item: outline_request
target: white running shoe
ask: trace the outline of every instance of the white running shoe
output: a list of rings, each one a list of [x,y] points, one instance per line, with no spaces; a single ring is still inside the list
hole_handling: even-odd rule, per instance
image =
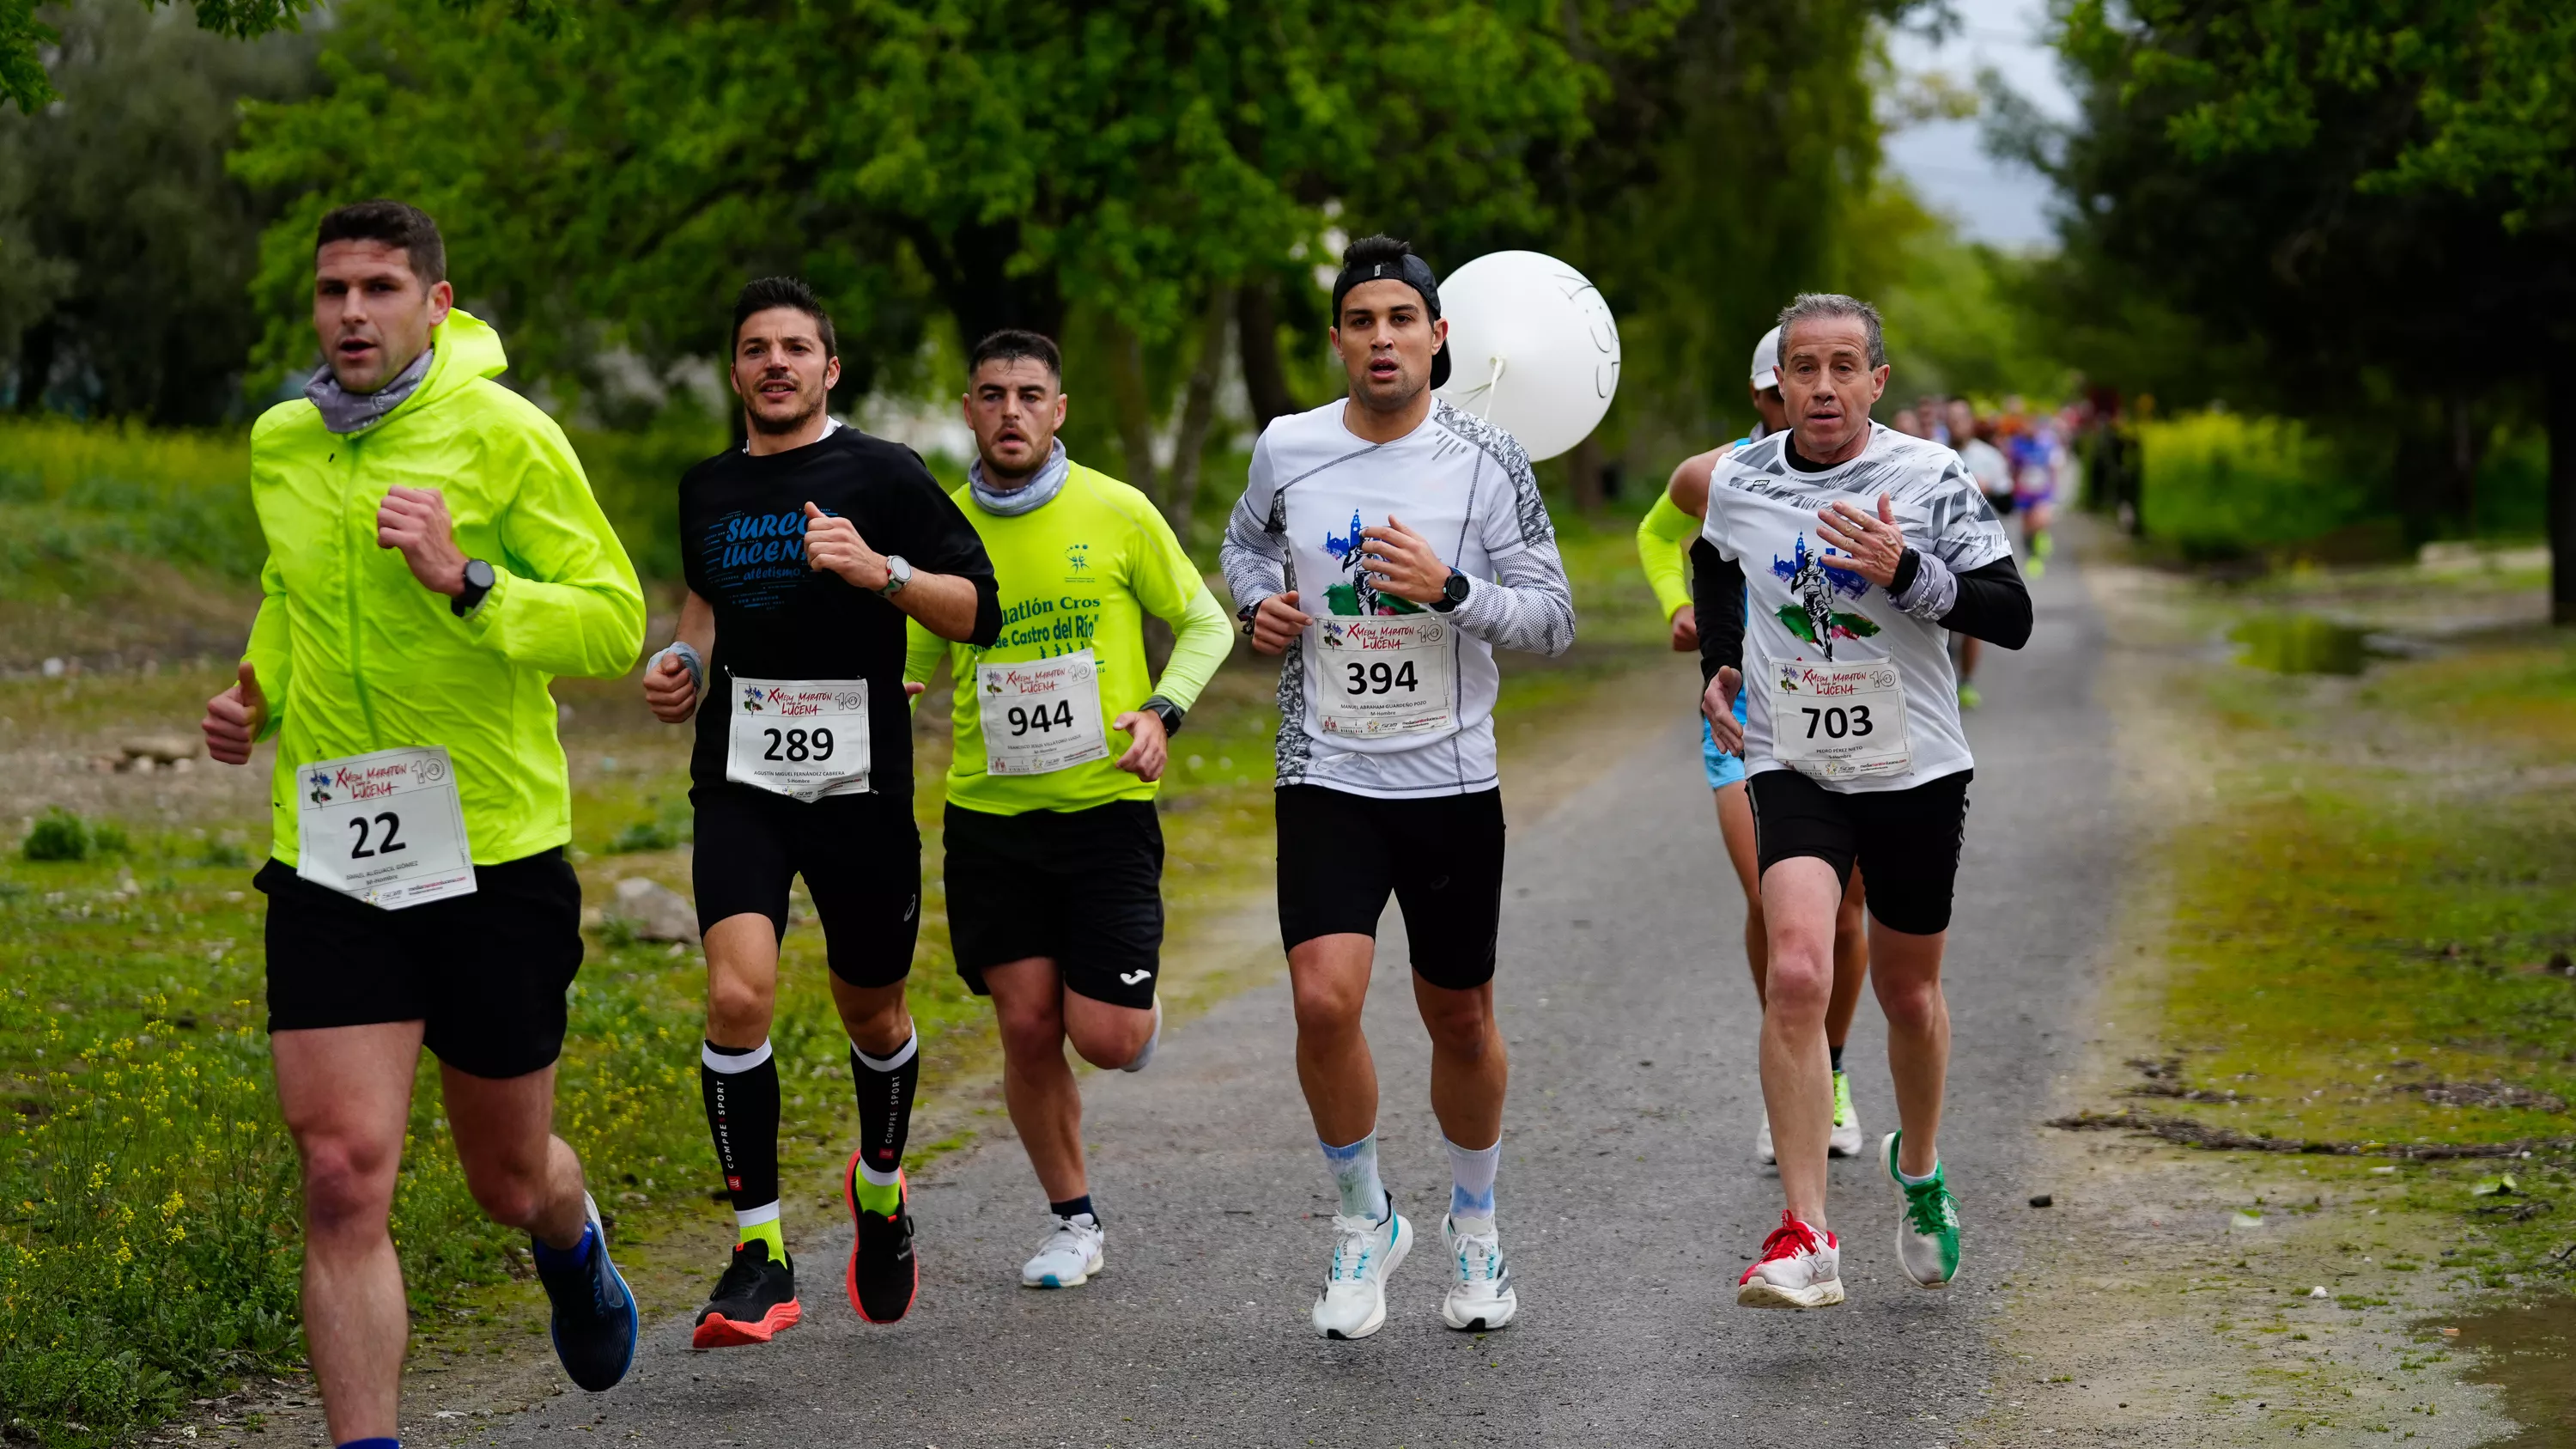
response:
[[[1079,1287],[1105,1268],[1105,1233],[1092,1214],[1085,1212],[1069,1218],[1047,1214],[1051,1229],[1035,1255],[1024,1265],[1020,1281],[1024,1287],[1048,1289]]]
[[[1328,1282],[1312,1308],[1312,1323],[1327,1338],[1354,1340],[1373,1335],[1385,1322],[1385,1280],[1409,1253],[1413,1232],[1410,1222],[1394,1210],[1390,1199],[1388,1218],[1379,1222],[1336,1214],[1332,1221],[1337,1240]]]
[[[1443,1215],[1443,1239],[1457,1274],[1441,1306],[1443,1321],[1451,1328],[1463,1331],[1497,1330],[1510,1322],[1517,1311],[1517,1298],[1492,1220],[1482,1220],[1481,1231],[1461,1233],[1455,1216]]]
[[[1832,1077],[1834,1088],[1834,1116],[1829,1138],[1829,1157],[1854,1158],[1862,1150],[1865,1138],[1852,1102],[1848,1074],[1837,1070]]]
[[[1756,1140],[1755,1149],[1758,1162],[1765,1165],[1774,1165],[1777,1161],[1772,1131],[1766,1109],[1762,1117]]]
[[[1846,1299],[1839,1277],[1838,1241],[1831,1232],[1818,1232],[1783,1210],[1780,1226],[1766,1238],[1760,1257],[1740,1276],[1737,1300],[1740,1306],[1763,1308],[1810,1309],[1842,1304]]]

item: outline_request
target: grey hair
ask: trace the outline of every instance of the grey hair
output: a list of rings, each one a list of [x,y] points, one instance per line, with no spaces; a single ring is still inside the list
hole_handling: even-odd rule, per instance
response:
[[[1864,328],[1869,365],[1873,368],[1888,365],[1880,314],[1872,304],[1847,295],[1835,293],[1800,293],[1779,315],[1783,353],[1792,328],[1802,321],[1838,319],[1859,321]]]

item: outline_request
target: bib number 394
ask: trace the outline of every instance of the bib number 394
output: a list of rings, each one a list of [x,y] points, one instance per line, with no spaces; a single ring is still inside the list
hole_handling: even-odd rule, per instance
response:
[[[1315,710],[1322,734],[1366,740],[1447,731],[1454,726],[1455,651],[1451,624],[1430,616],[1373,616],[1358,618],[1327,616],[1317,619],[1315,639],[1319,689]]]
[[[298,771],[298,876],[387,910],[475,892],[476,886],[454,769],[444,747],[429,746],[390,750],[303,765]]]
[[[976,681],[988,773],[997,776],[1037,775],[1107,758],[1110,753],[1104,729],[1094,654],[1087,649],[1048,659],[1007,663],[978,663]]]
[[[871,759],[867,680],[764,680],[735,676],[729,703],[727,779],[803,801],[868,791]]]
[[[1827,781],[1904,774],[1912,772],[1903,689],[1896,664],[1887,660],[1844,663],[1792,660],[1774,662],[1767,671],[1773,758],[1809,777]]]

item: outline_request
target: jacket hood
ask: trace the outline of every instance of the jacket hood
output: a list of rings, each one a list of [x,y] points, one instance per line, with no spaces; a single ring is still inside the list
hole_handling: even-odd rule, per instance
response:
[[[451,395],[476,380],[498,377],[509,365],[497,332],[487,323],[458,308],[451,308],[446,321],[432,330],[431,341],[435,355],[430,372],[406,406],[416,407]]]

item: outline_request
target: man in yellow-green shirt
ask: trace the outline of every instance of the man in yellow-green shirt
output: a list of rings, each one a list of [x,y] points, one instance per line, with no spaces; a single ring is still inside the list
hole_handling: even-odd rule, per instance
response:
[[[1162,840],[1154,803],[1169,740],[1232,644],[1231,624],[1157,508],[1137,489],[1070,461],[1056,435],[1066,416],[1059,349],[1043,335],[1007,329],[985,338],[972,354],[963,406],[980,454],[955,500],[982,539],[1000,587],[1003,627],[991,647],[951,643],[912,626],[906,679],[925,682],[944,651],[954,674],[954,754],[946,782],[945,881],[957,969],[975,993],[993,997],[1003,1044],[1006,1105],[1050,1203],[1048,1235],[1020,1273],[1024,1287],[1074,1288],[1103,1267],[1104,1232],[1088,1191],[1078,1086],[1062,1051],[1066,1041],[1095,1066],[1142,1070],[1159,1036]],[[1171,623],[1177,639],[1160,681],[1150,677],[1141,624],[1147,612]]]

